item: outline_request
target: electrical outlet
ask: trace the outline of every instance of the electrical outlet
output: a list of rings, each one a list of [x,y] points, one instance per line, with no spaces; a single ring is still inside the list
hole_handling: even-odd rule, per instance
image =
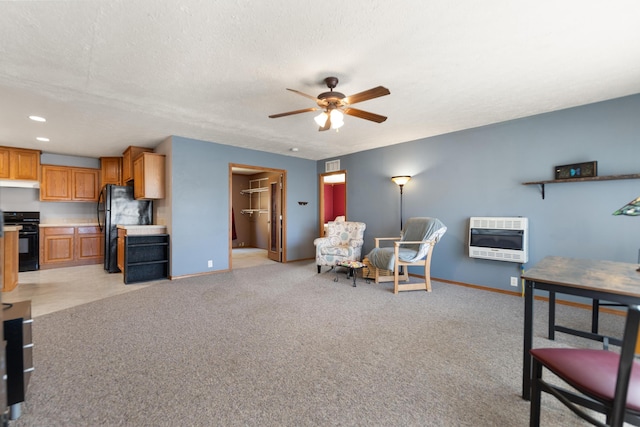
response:
[[[514,276],[513,275],[510,279],[510,285],[514,287],[517,287],[518,285],[518,278]]]
[[[208,268],[212,268],[213,266],[213,260],[208,260]]]

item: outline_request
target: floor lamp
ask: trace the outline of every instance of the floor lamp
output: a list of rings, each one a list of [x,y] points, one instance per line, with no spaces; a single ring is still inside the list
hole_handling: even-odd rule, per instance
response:
[[[412,178],[409,176],[393,176],[391,179],[394,183],[398,185],[400,189],[400,225],[401,225],[400,229],[402,230],[403,224],[402,217],[403,219],[402,208],[403,186]]]

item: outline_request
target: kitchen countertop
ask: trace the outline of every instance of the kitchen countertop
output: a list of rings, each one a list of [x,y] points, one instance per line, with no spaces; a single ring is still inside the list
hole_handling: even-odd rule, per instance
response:
[[[94,227],[98,227],[99,225],[98,223],[94,223],[74,222],[61,222],[59,223],[40,223],[39,226],[40,228],[53,227],[78,227],[85,226],[89,227],[93,226]]]
[[[126,230],[127,235],[138,235],[161,234],[166,234],[166,225],[117,225],[117,228]]]
[[[3,230],[6,232],[10,232],[22,230],[23,227],[21,226],[4,226]]]

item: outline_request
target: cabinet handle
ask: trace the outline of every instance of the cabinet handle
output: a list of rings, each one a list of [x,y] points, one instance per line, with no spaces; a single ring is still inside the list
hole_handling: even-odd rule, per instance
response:
[[[34,343],[30,343],[25,345],[24,344],[23,349],[32,348],[34,347]]]
[[[23,371],[25,373],[29,373],[34,371],[36,369],[33,367],[29,368],[28,368]]]
[[[25,319],[24,321],[23,319],[23,324],[29,324],[33,323],[33,319]]]

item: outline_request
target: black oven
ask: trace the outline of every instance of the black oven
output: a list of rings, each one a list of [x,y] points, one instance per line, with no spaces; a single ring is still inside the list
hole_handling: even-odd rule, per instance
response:
[[[39,270],[39,234],[40,212],[20,212],[11,211],[2,213],[5,225],[22,226],[22,229],[18,232],[19,242],[19,272],[32,271]]]

